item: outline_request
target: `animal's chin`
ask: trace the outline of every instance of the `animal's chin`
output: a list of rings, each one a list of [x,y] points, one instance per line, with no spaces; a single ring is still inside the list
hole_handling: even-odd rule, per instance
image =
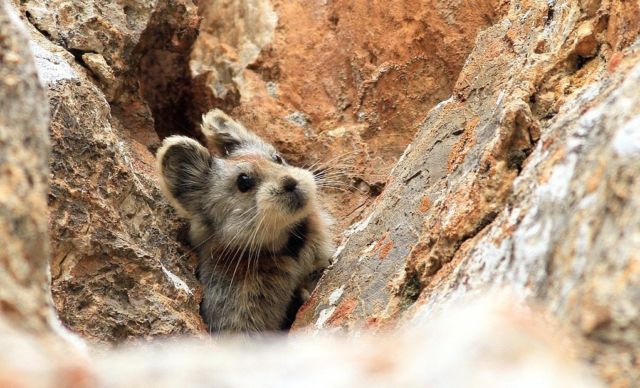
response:
[[[261,209],[265,218],[269,220],[273,227],[278,228],[285,228],[305,217],[308,215],[311,208],[310,198],[303,195],[293,195],[292,194],[278,195],[277,197],[273,198],[267,206]]]

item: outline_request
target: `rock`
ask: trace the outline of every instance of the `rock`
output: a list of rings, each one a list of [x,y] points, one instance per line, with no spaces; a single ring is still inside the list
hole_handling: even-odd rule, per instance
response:
[[[198,312],[201,291],[195,277],[195,258],[187,248],[175,240],[183,226],[160,193],[155,178],[153,155],[141,144],[126,135],[121,119],[111,115],[111,108],[102,92],[94,85],[85,69],[74,62],[74,57],[33,30],[31,43],[40,77],[47,87],[51,116],[50,130],[52,150],[49,162],[51,171],[49,199],[51,247],[51,269],[53,298],[61,319],[67,327],[89,339],[96,341],[120,342],[132,338],[147,338],[171,334],[197,334],[203,332],[204,326]],[[94,64],[103,63],[98,58]]]
[[[236,339],[221,340],[216,343],[188,341],[131,346],[100,354],[88,359],[69,357],[54,358],[30,338],[11,331],[0,324],[0,343],[0,382],[27,387],[35,387],[55,385],[117,387],[144,386],[168,387],[181,386],[223,386],[246,387],[260,386],[359,387],[419,386],[440,387],[512,387],[514,383],[557,388],[570,386],[592,388],[602,386],[590,372],[576,362],[566,339],[546,322],[528,311],[491,299],[471,300],[465,307],[459,306],[411,328],[405,328],[394,334],[377,336],[365,335],[349,339],[337,336],[302,336],[266,338],[247,347],[245,343]]]
[[[49,246],[46,215],[47,211],[46,194],[48,187],[48,171],[47,160],[49,141],[46,132],[48,117],[45,92],[39,81],[29,44],[28,35],[11,8],[4,2],[0,2],[0,121],[0,248],[0,314],[11,323],[35,334],[43,334],[52,330],[54,316],[52,312],[48,276]]]
[[[579,355],[596,366],[600,374],[613,386],[634,386],[640,379],[635,359],[640,344],[637,303],[640,278],[635,264],[640,240],[638,191],[640,172],[637,148],[640,66],[637,44],[629,46],[637,37],[636,14],[625,14],[627,2],[608,2],[597,14],[589,16],[574,2],[542,3],[513,1],[504,20],[481,33],[457,81],[452,97],[433,109],[392,173],[369,218],[351,228],[335,263],[321,281],[310,301],[299,313],[296,325],[346,330],[394,326],[414,315],[428,320],[432,312],[465,295],[491,288],[510,288],[525,301],[534,302],[581,335]],[[600,50],[591,60],[578,56],[571,42],[584,42],[584,36],[595,36]],[[609,46],[624,53],[613,71],[608,71]],[[616,22],[603,23],[604,14],[618,15]],[[584,34],[583,23],[592,23],[594,34]],[[540,40],[545,40],[545,51],[539,51]]]
[[[205,95],[201,97],[211,100],[208,104],[213,106],[216,100],[232,99],[247,93],[244,89],[245,80],[243,74],[247,67],[254,62],[265,45],[271,41],[277,22],[277,17],[269,0],[246,1],[220,0],[201,4],[200,11],[205,21],[193,46],[191,52],[189,65],[192,78],[197,82],[201,82]],[[208,102],[201,102],[205,107]]]
[[[581,25],[578,29],[576,39],[577,43],[576,44],[575,53],[582,57],[591,57],[596,54],[598,42],[595,33],[592,24],[588,22]]]
[[[132,57],[135,48],[148,23],[157,1],[149,2],[132,0],[122,5],[107,1],[52,1],[30,0],[21,2],[21,9],[32,24],[53,42],[65,48],[82,60],[82,56],[88,53],[101,55],[104,59],[106,64],[119,76],[125,73],[131,65]],[[123,82],[122,77],[118,77],[118,82]],[[113,87],[118,89],[121,84]]]
[[[53,115],[51,124],[52,154],[50,162],[52,174],[49,204],[51,212],[52,257],[51,266],[54,299],[63,322],[75,331],[93,339],[114,342],[134,338],[173,334],[198,333],[203,327],[198,312],[200,289],[194,275],[195,259],[185,247],[175,240],[181,225],[159,191],[154,176],[153,157],[143,146],[126,137],[117,120],[110,116],[109,106],[100,91],[78,72],[72,78],[49,83],[48,87]]]
[[[75,57],[76,61],[91,71],[91,78],[103,90],[108,101],[117,105],[118,114],[135,136],[142,119],[145,126],[153,127],[155,118],[157,128],[164,136],[178,128],[185,128],[190,124],[182,124],[185,99],[188,94],[188,52],[195,39],[199,22],[196,6],[189,0],[170,1],[166,0],[143,1],[133,0],[116,3],[106,0],[51,1],[35,0],[20,1],[20,9],[29,22],[53,43],[65,49]],[[138,139],[146,139],[143,134]]]
[[[117,82],[113,70],[106,62],[106,61],[102,55],[94,53],[86,53],[81,56],[83,62],[98,78],[102,84],[102,88],[105,94],[105,98],[110,101],[114,99],[117,87],[116,82]]]

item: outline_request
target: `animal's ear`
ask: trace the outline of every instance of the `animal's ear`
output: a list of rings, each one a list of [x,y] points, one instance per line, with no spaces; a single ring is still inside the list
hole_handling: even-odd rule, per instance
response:
[[[189,217],[202,211],[203,205],[206,200],[206,194],[214,169],[215,160],[206,148],[193,139],[183,136],[172,136],[165,139],[156,154],[157,166],[160,176],[161,188],[174,207],[184,216]]]
[[[262,148],[269,147],[263,140],[227,115],[219,109],[214,109],[203,115],[201,129],[206,138],[210,147],[217,151],[221,156],[225,157],[231,154],[238,149],[255,147]]]

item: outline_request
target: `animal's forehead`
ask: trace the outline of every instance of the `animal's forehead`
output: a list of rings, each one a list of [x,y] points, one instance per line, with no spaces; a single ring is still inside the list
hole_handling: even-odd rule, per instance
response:
[[[259,154],[242,154],[244,155],[239,155],[228,158],[228,160],[233,162],[237,164],[261,164],[266,162],[270,160],[265,155]]]
[[[277,176],[285,172],[290,171],[294,167],[284,164],[278,163],[273,160],[271,156],[267,157],[260,154],[244,154],[242,155],[237,155],[227,158],[227,163],[230,163],[236,171],[243,172],[251,172],[266,176]]]
[[[227,159],[236,169],[248,171],[263,172],[271,171],[276,167],[272,161],[270,157],[268,159],[265,155],[257,154],[245,154],[231,157]]]
[[[275,148],[269,144],[260,142],[258,143],[251,143],[245,144],[234,151],[232,155],[233,156],[254,155],[269,158],[276,152]]]

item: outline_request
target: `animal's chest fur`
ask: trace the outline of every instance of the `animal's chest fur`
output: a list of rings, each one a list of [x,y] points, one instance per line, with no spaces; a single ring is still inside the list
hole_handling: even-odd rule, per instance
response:
[[[238,270],[223,271],[213,266],[211,260],[201,262],[199,269],[199,276],[204,288],[202,307],[202,314],[211,331],[259,331],[280,329],[287,315],[287,309],[299,285],[312,268],[312,256],[303,248],[296,257],[286,256],[263,256],[255,267],[248,266],[243,257],[238,262]]]
[[[223,250],[220,254],[219,245],[212,241],[200,251],[199,278],[203,286],[203,301],[201,307],[202,316],[212,332],[219,331],[260,331],[281,329],[286,320],[289,306],[297,289],[305,278],[316,269],[315,260],[315,244],[308,240],[309,225],[306,219],[293,227],[284,243],[277,251],[263,250],[258,253],[244,250],[230,253]]]

